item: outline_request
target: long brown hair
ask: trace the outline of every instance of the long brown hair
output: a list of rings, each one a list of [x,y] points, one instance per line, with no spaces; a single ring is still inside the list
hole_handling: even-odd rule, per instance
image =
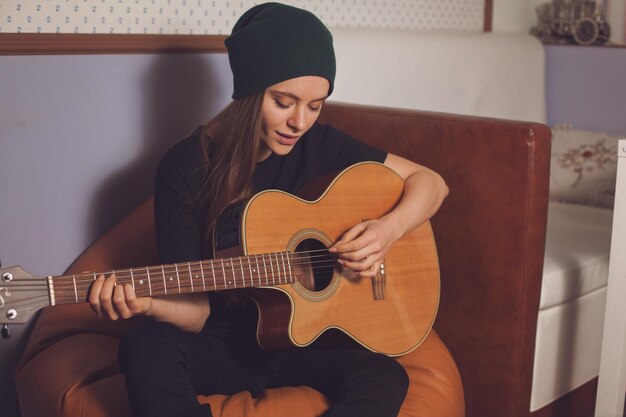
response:
[[[233,101],[216,116],[203,128],[201,142],[204,169],[205,173],[202,188],[200,206],[205,217],[205,225],[204,236],[206,242],[210,239],[211,232],[220,213],[233,201],[251,194],[251,182],[257,160],[260,145],[261,129],[261,111],[265,92],[262,91]]]

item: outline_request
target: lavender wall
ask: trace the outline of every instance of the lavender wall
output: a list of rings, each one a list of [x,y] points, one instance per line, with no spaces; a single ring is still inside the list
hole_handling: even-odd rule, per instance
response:
[[[604,132],[616,135],[626,135],[626,48],[565,46],[546,45],[546,82],[547,116],[549,125],[568,124],[580,129]]]
[[[61,274],[89,244],[151,193],[156,163],[165,149],[211,117],[230,100],[232,80],[226,54],[168,55],[0,56],[0,260],[3,266],[20,265],[36,275]],[[0,340],[0,417],[19,417],[13,382],[13,372],[26,339],[27,327],[15,325],[10,340]]]

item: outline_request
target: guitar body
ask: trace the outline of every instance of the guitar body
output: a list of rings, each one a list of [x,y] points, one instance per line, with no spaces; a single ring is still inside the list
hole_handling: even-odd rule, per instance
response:
[[[306,201],[281,191],[269,190],[253,196],[243,208],[240,220],[240,247],[243,255],[250,255],[284,251],[299,252],[304,248],[313,253],[309,268],[304,267],[296,273],[298,279],[295,283],[245,290],[254,300],[259,308],[258,342],[267,349],[309,345],[328,329],[341,330],[367,349],[393,356],[403,355],[416,348],[431,330],[438,307],[440,286],[437,254],[430,223],[426,222],[395,243],[384,259],[385,271],[375,279],[358,277],[348,269],[342,269],[326,250],[349,229],[364,220],[380,218],[394,208],[403,194],[404,180],[383,164],[363,163],[352,166],[341,173],[316,201]]]

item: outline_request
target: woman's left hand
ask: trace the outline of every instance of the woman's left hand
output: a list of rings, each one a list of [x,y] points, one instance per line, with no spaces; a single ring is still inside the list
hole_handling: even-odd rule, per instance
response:
[[[340,264],[355,271],[359,276],[366,277],[373,277],[377,274],[381,264],[383,263],[385,256],[392,244],[402,236],[395,229],[390,223],[383,219],[377,220],[368,220],[356,225],[347,231],[334,245],[329,248],[329,251],[338,255]]]

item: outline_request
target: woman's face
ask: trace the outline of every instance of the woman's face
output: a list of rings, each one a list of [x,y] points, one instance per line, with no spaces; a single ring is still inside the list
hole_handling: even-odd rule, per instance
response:
[[[267,158],[272,152],[279,155],[287,155],[299,139],[313,124],[317,119],[322,106],[328,94],[329,88],[329,83],[327,79],[316,76],[303,76],[278,83],[266,89],[262,107],[261,138],[261,145],[257,161],[261,161]]]

